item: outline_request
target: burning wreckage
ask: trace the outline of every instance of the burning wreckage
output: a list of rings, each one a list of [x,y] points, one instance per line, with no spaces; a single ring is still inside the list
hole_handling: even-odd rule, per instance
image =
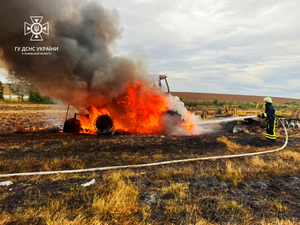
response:
[[[43,95],[64,102],[68,102],[79,111],[74,117],[65,120],[63,131],[69,133],[103,134],[107,133],[156,134],[166,133],[171,134],[183,134],[196,133],[193,124],[194,115],[187,112],[179,98],[171,96],[168,89],[164,92],[156,83],[167,85],[166,76],[157,76],[155,84],[139,75],[147,73],[143,57],[114,55],[117,41],[121,36],[123,30],[117,10],[106,9],[97,1],[83,1],[80,5],[75,1],[58,1],[60,4],[53,4],[49,0],[42,3],[38,0],[29,1],[24,4],[19,4],[18,0],[10,1],[1,1],[0,13],[3,23],[0,23],[0,52],[1,65],[16,78],[31,83]],[[28,10],[34,15],[46,15],[43,21],[49,21],[51,33],[43,41],[42,46],[51,46],[58,50],[53,52],[48,56],[26,57],[17,51],[12,51],[12,46],[28,46],[28,37],[20,38],[24,34],[16,31],[22,21],[30,22],[31,18],[28,14]],[[19,13],[14,15],[7,11],[8,8],[15,8]],[[5,21],[14,21],[14,26],[8,25]],[[39,43],[35,45],[40,48]]]
[[[99,107],[95,106],[87,106],[81,113],[75,113],[74,117],[66,120],[64,124],[63,131],[65,133],[107,134],[188,134],[193,127],[192,123],[188,121],[191,119],[191,115],[184,107],[183,103],[179,101],[178,97],[173,97],[170,93],[166,75],[157,75],[155,81],[152,79],[147,79],[131,82],[127,85],[125,94],[114,99],[109,103]],[[187,115],[185,119],[179,112],[180,111]]]

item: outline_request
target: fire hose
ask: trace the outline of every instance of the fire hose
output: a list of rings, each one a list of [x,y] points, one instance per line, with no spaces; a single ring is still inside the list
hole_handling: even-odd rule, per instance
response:
[[[115,170],[119,169],[138,168],[156,166],[172,164],[177,163],[209,160],[224,159],[237,158],[242,157],[253,156],[267,154],[277,152],[282,150],[287,146],[288,140],[288,135],[287,130],[283,122],[278,118],[278,119],[283,127],[285,132],[285,142],[281,148],[265,151],[256,152],[250,153],[245,153],[232,155],[214,156],[195,158],[184,159],[178,160],[165,161],[152,163],[143,164],[131,165],[116,166],[102,167],[93,168],[81,169],[70,170],[52,171],[34,172],[20,173],[4,174],[0,174],[0,177],[26,176],[41,175],[61,174],[72,173],[93,172],[98,171]],[[254,117],[256,116],[250,116],[246,117],[242,117],[245,118],[249,118]],[[239,119],[241,118],[237,117],[235,118]],[[231,120],[233,119],[232,117]]]

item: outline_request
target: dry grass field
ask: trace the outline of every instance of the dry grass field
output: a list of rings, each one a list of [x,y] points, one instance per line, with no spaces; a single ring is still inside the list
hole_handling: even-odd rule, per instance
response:
[[[144,224],[295,224],[300,224],[300,129],[289,128],[289,144],[284,150],[276,153],[250,157],[172,164],[168,165],[135,169],[113,170],[85,173],[28,176],[0,178],[0,181],[10,180],[14,183],[9,186],[0,186],[0,224]],[[63,170],[124,165],[131,165],[170,160],[263,151],[278,148],[284,144],[285,136],[282,128],[277,127],[278,139],[275,145],[264,140],[264,129],[255,126],[245,132],[235,134],[220,130],[214,133],[192,136],[115,135],[61,134],[56,127],[65,121],[66,106],[52,105],[0,104],[0,174],[26,172]],[[80,185],[94,179],[96,183],[85,187]],[[53,129],[40,130],[31,128],[39,128],[54,125]]]
[[[26,130],[24,129],[37,130],[42,129],[46,127],[56,127],[62,125],[66,118],[67,106],[65,105],[43,104],[10,104],[0,103],[0,134],[4,134],[16,132]],[[71,106],[69,113],[69,117],[72,117],[75,110]]]

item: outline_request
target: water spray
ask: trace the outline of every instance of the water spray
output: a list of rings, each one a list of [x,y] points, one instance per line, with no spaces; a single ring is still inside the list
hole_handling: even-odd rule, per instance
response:
[[[211,124],[221,123],[234,121],[239,120],[253,118],[258,117],[255,115],[251,116],[247,116],[233,117],[222,119],[218,119],[203,121],[195,123],[198,125]]]

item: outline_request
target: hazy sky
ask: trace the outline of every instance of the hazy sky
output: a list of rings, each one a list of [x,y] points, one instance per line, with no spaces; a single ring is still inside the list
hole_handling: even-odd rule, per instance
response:
[[[147,59],[149,73],[168,75],[171,91],[219,93],[269,96],[278,96],[296,98],[300,98],[300,15],[299,10],[300,0],[217,0],[102,0],[98,1],[108,9],[117,9],[123,29],[122,38],[117,41],[116,49],[120,55],[128,55],[137,54]],[[5,70],[0,70],[0,80],[4,81]]]

